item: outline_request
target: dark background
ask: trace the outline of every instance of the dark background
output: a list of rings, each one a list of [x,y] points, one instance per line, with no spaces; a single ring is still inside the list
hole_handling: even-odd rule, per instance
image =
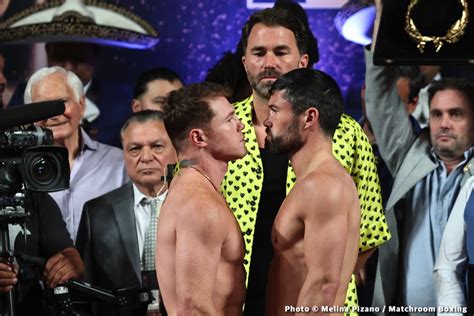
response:
[[[139,73],[153,66],[166,66],[178,72],[186,83],[198,82],[204,79],[207,72],[222,56],[226,50],[234,50],[240,36],[242,27],[247,19],[255,10],[247,8],[248,0],[107,0],[107,2],[122,6],[143,18],[155,27],[159,34],[160,42],[151,50],[132,50],[114,47],[104,47],[101,53],[101,62],[96,72],[96,77],[112,81],[132,84]],[[308,8],[306,10],[311,28],[318,41],[319,46],[320,60],[314,67],[332,75],[339,84],[346,100],[346,112],[356,118],[360,117],[360,88],[363,82],[365,68],[363,62],[363,47],[347,41],[339,34],[333,22],[338,9]],[[23,81],[34,71],[31,61],[33,56],[29,45],[15,45],[3,49],[7,58],[6,75],[10,82],[9,89],[13,88],[15,83]],[[2,18],[6,18],[14,12],[33,4],[33,0],[11,0],[10,6]],[[253,0],[254,3],[272,6],[274,1]],[[311,0],[297,2],[307,5]]]

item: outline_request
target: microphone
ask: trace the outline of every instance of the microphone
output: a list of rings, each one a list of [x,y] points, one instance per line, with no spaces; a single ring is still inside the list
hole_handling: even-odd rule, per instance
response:
[[[0,130],[3,130],[40,121],[51,117],[63,114],[65,110],[64,100],[53,100],[51,101],[47,101],[32,103],[24,105],[10,107],[6,109],[0,110]]]

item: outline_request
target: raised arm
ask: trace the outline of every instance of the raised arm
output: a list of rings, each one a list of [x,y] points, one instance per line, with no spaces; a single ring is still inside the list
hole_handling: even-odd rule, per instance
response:
[[[397,73],[395,67],[377,66],[373,65],[373,54],[365,49],[366,69],[366,108],[367,116],[371,124],[381,155],[392,174],[396,173],[409,149],[416,139],[416,134],[414,130],[408,114],[396,90]]]
[[[307,197],[302,209],[301,218],[304,223],[304,247],[305,261],[308,271],[298,298],[297,306],[326,306],[343,305],[346,288],[339,289],[341,276],[346,252],[347,240],[351,231],[353,232],[352,240],[358,239],[358,224],[351,230],[349,213],[357,204],[357,200],[353,200],[344,192],[344,188],[338,181],[321,178],[319,185],[315,183],[305,184],[306,196],[312,196],[309,202]],[[354,265],[357,252],[357,240],[354,244]],[[340,289],[343,294],[338,302],[336,297]],[[356,219],[359,215],[355,214]]]
[[[225,241],[226,235],[226,229],[222,222],[222,214],[210,200],[200,202],[199,205],[184,211],[177,221],[176,236],[176,272],[177,315],[219,315],[214,303],[213,298],[215,294],[215,285],[217,272],[220,259],[222,246]]]
[[[376,15],[372,45],[372,52],[365,48],[366,74],[365,78],[366,88],[366,110],[368,119],[371,123],[380,153],[391,173],[395,174],[404,158],[406,153],[416,138],[416,134],[410,121],[409,116],[397,92],[396,85],[397,78],[396,67],[376,66],[373,63],[373,50],[375,46],[383,7],[383,0],[375,0],[376,8]]]

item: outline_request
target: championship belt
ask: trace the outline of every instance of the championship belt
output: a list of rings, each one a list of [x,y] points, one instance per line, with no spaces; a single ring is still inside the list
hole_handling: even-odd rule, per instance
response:
[[[391,64],[405,65],[456,64],[474,64],[474,16],[473,12],[474,4],[473,0],[383,0],[383,5],[378,33],[374,50],[374,63],[378,65]]]

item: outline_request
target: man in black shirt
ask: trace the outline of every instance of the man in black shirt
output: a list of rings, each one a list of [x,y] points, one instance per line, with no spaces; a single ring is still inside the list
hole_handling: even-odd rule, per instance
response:
[[[30,256],[46,258],[46,264],[42,272],[46,284],[52,289],[68,280],[77,278],[82,274],[84,267],[81,259],[70,238],[58,207],[52,198],[47,193],[33,192],[27,192],[25,196],[25,207],[30,213],[26,223],[25,233],[16,225],[9,225],[10,241],[15,244],[13,248],[16,254],[23,253]],[[21,300],[17,306],[17,315],[41,315],[41,287],[33,272],[38,268],[18,258],[18,266],[25,278],[19,280],[19,287],[21,294]],[[0,292],[10,292],[18,282],[18,270],[5,263],[0,263]]]

